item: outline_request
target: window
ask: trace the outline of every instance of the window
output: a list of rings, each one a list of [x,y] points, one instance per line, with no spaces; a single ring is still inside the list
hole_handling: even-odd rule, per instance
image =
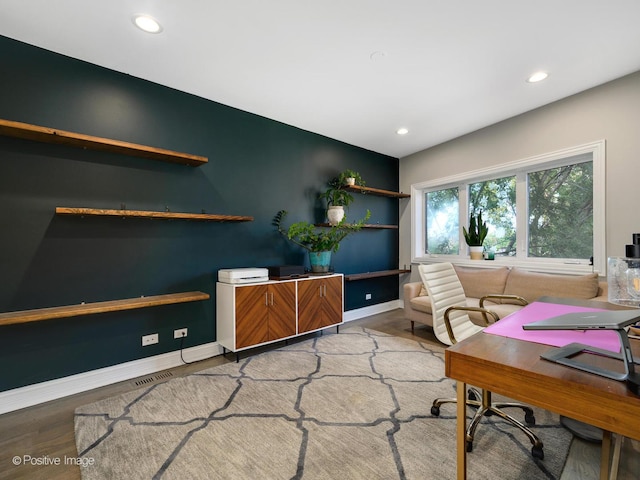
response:
[[[529,257],[550,258],[583,259],[593,256],[593,161],[586,160],[579,163],[529,173],[527,178],[528,192],[528,253]]]
[[[469,224],[469,215],[481,212],[490,230],[484,244],[485,249],[494,252],[496,260],[511,265],[534,267],[540,271],[581,272],[595,270],[605,273],[604,186],[605,144],[601,141],[468,173],[412,185],[412,261],[451,261],[462,264],[468,260],[468,250],[460,228]]]
[[[458,254],[460,245],[459,230],[460,230],[459,215],[458,188],[450,188],[432,191],[425,192],[425,201],[427,213],[426,218],[426,253],[437,254]]]
[[[516,176],[508,176],[469,184],[469,213],[475,215],[481,212],[490,230],[484,243],[485,250],[494,252],[495,256],[514,256],[516,252]]]

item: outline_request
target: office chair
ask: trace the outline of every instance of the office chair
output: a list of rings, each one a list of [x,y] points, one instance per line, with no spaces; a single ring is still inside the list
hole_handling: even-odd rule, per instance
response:
[[[451,263],[439,263],[419,266],[419,272],[432,304],[433,327],[436,338],[447,345],[451,345],[483,330],[489,324],[488,320],[489,316],[495,321],[499,320],[497,314],[485,308],[467,306],[465,292]],[[483,389],[481,393],[476,388],[470,387],[466,404],[477,409],[467,429],[465,441],[467,453],[472,451],[475,431],[483,416],[496,415],[520,429],[532,442],[532,457],[544,459],[543,444],[534,433],[522,423],[502,411],[503,408],[513,407],[522,409],[525,414],[525,422],[529,425],[535,425],[535,417],[530,407],[516,403],[492,403],[491,392]],[[432,416],[440,415],[440,406],[446,403],[456,403],[456,398],[434,400],[431,409]],[[526,304],[526,300],[517,297],[505,295],[489,295],[481,299],[480,305],[484,307],[484,299],[489,298],[493,299],[508,298]],[[480,312],[485,323],[485,327],[476,324],[470,318],[467,312]]]

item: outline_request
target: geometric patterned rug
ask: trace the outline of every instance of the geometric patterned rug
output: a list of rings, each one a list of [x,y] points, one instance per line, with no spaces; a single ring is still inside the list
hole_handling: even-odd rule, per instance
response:
[[[352,479],[455,479],[456,473],[455,405],[444,405],[438,418],[429,413],[433,398],[455,396],[455,382],[444,377],[444,349],[431,345],[359,327],[346,327],[337,334],[332,331],[297,343],[147,387],[78,408],[75,413],[75,431],[78,456],[91,460],[81,470],[83,479]],[[558,479],[561,474],[573,436],[561,426],[556,415],[534,407],[536,422],[534,430],[544,444],[544,461],[532,458],[530,442],[521,432],[494,416],[483,419],[476,433],[473,450],[468,455],[468,479]]]

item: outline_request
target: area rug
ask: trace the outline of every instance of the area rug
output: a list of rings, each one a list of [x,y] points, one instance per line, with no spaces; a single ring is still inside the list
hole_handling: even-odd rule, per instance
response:
[[[456,472],[455,404],[444,405],[438,418],[429,413],[433,398],[455,396],[455,383],[444,377],[444,351],[439,347],[358,327],[348,327],[337,333],[327,333],[285,347],[147,387],[78,408],[75,417],[76,445],[85,466],[81,468],[82,479],[364,479],[455,479]],[[468,479],[559,479],[572,437],[560,424],[557,415],[535,408],[536,422],[534,429],[544,443],[545,460],[537,460],[530,455],[531,444],[524,434],[494,416],[483,420],[477,431],[473,451],[468,454]]]

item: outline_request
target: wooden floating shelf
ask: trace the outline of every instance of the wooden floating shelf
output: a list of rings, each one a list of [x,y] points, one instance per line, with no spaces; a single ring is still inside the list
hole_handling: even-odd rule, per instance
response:
[[[184,153],[127,142],[82,134],[24,123],[0,119],[0,135],[14,137],[46,143],[62,144],[77,147],[110,152],[192,166],[199,166],[208,163],[207,157]]]
[[[361,227],[364,229],[397,229],[400,228],[396,225],[373,224],[372,224],[365,224]],[[314,224],[315,226],[320,227],[329,227],[333,226],[328,223],[317,223],[319,224]]]
[[[365,224],[362,228],[369,229],[399,229],[398,225],[394,225],[376,224]]]
[[[369,187],[357,186],[359,185],[348,186],[344,185],[342,189],[353,192],[363,193],[381,196],[397,198],[408,198],[411,196],[408,194]]]
[[[383,277],[388,276],[392,276],[409,273],[412,271],[409,269],[394,269],[392,270],[386,270],[382,271],[368,272],[356,274],[345,275],[345,281],[355,281],[365,279]]]
[[[56,307],[0,313],[0,326],[79,316],[151,307],[172,304],[200,301],[209,299],[211,295],[198,291],[186,292],[117,300]]]
[[[72,207],[56,207],[55,213],[59,215],[90,216],[96,216],[119,217],[125,218],[129,217],[140,218],[177,219],[200,221],[227,222],[242,222],[255,220],[252,216],[241,216],[210,214],[203,214],[172,212],[149,211],[129,210],[103,209]]]

